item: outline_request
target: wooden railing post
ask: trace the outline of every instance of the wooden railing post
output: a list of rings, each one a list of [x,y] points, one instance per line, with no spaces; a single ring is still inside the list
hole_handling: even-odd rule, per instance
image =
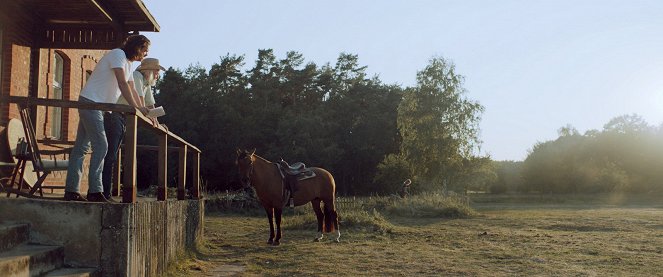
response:
[[[192,163],[192,181],[191,194],[193,199],[200,199],[200,180],[199,176],[200,170],[200,152],[195,152],[195,154]]]
[[[187,149],[187,145],[184,145],[180,148],[179,153],[179,164],[178,181],[177,196],[178,200],[184,200],[186,197],[185,189],[186,175],[186,163]]]
[[[167,144],[168,140],[167,132],[163,134],[159,135],[158,162],[158,181],[157,196],[157,200],[164,201],[167,199],[167,164],[168,148]]]
[[[137,141],[137,116],[134,114],[125,114],[126,130],[124,140],[124,145],[125,159],[123,160],[124,178],[122,186],[122,203],[136,203],[136,163]]]
[[[122,147],[118,148],[116,164],[114,166],[112,174],[113,178],[112,179],[112,184],[111,195],[114,196],[119,196],[120,194],[121,175],[122,159]]]

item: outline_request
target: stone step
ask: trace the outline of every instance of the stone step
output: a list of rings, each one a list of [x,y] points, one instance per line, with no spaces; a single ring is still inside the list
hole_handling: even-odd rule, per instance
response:
[[[64,248],[60,246],[49,246],[24,244],[7,251],[0,252],[0,272],[3,277],[17,276],[41,276],[46,273],[55,269],[62,267],[64,260]]]
[[[0,224],[0,252],[6,251],[15,247],[19,245],[27,242],[29,238],[29,226],[26,224]]]
[[[46,274],[45,277],[94,277],[101,276],[97,270],[96,268],[60,268],[62,269],[57,269]]]

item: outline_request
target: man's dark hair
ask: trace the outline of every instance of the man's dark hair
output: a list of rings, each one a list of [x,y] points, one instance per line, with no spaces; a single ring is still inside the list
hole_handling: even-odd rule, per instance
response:
[[[149,45],[150,44],[150,40],[146,37],[143,35],[129,35],[125,40],[121,48],[125,53],[126,57],[131,60],[136,57],[137,57],[139,53],[138,52],[141,46],[145,44]]]

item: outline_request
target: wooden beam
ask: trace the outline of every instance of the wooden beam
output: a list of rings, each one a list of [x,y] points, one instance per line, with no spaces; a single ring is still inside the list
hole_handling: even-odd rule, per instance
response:
[[[140,150],[151,151],[160,151],[161,147],[159,144],[159,146],[147,145],[137,145],[137,148],[140,152]],[[180,148],[181,147],[172,146],[168,146],[170,147],[167,147],[168,152],[179,152]]]
[[[12,96],[2,95],[0,98],[0,102],[5,102],[14,103],[23,106],[44,106],[68,108],[84,109],[108,111],[119,112],[133,114],[140,113],[134,108],[128,105],[97,103],[82,103],[78,101],[38,98],[34,97]]]
[[[93,0],[88,0],[92,4],[102,13],[106,16],[107,19],[109,19],[109,22],[112,28],[116,31],[120,33],[120,40],[123,40],[125,35],[127,32],[124,27],[124,23],[119,20],[118,21],[118,16],[108,9],[99,4],[97,1]]]
[[[137,110],[131,106],[119,104],[91,103],[82,103],[77,101],[39,98],[32,97],[0,95],[0,103],[15,103],[24,106],[32,106],[36,105],[40,106],[61,107],[65,108],[86,109],[120,112],[127,114],[134,114],[143,120],[138,121],[145,126],[153,126],[150,120]],[[161,126],[157,128],[151,127],[147,130],[151,130],[159,134],[167,133],[172,141],[178,142],[189,147],[193,151],[200,153],[201,151],[196,147],[180,137]]]
[[[88,0],[92,5],[96,7],[99,12],[100,12],[111,22],[113,21],[113,17],[102,7],[94,0]]]
[[[180,150],[179,155],[179,164],[178,179],[177,198],[178,200],[182,200],[186,199],[186,194],[185,189],[186,179],[187,147],[185,144]]]
[[[194,156],[192,163],[192,176],[191,195],[193,199],[201,199],[200,194],[200,153],[195,153]]]
[[[37,39],[35,40],[39,47],[44,48],[84,49],[112,49],[118,47],[124,38],[124,30],[120,29],[120,26],[115,26],[110,22],[106,22],[79,20],[51,20],[38,28],[40,30],[36,33]]]
[[[126,130],[124,140],[125,147],[124,148],[125,157],[123,161],[124,179],[122,186],[122,203],[136,203],[136,151],[137,129],[137,115],[127,114],[125,117]]]
[[[133,6],[141,11],[147,18],[153,27],[153,32],[158,32],[160,31],[160,27],[156,20],[145,6],[143,2],[139,0],[129,0]],[[130,22],[125,22],[125,25],[130,25]]]
[[[112,182],[111,195],[114,196],[119,196],[120,194],[120,187],[122,175],[121,176],[122,160],[122,150],[121,147],[118,151],[116,163],[114,167],[113,168],[112,175],[113,177]]]
[[[157,200],[164,201],[167,199],[167,170],[168,160],[167,162],[168,154],[168,145],[167,147],[168,135],[164,134],[159,136],[158,167],[158,179]]]

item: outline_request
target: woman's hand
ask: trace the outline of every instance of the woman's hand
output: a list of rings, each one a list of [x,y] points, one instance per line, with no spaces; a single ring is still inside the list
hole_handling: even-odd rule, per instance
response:
[[[149,109],[145,107],[139,107],[137,108],[143,115],[147,116],[148,112],[149,114]]]

